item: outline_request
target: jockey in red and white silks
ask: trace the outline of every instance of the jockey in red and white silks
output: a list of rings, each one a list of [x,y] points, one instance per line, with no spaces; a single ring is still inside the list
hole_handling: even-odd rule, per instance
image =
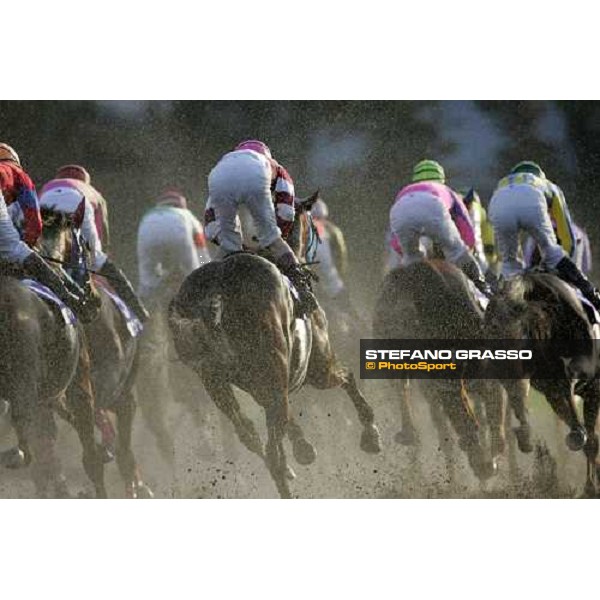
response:
[[[295,255],[285,239],[293,228],[295,216],[295,194],[293,181],[286,169],[275,160],[266,144],[257,140],[248,140],[241,143],[231,152],[224,155],[210,173],[208,179],[209,196],[205,213],[205,232],[208,239],[219,246],[217,258],[243,250],[243,235],[239,212],[241,205],[246,207],[254,223],[260,248],[268,249],[276,264],[295,286],[299,293],[300,299],[299,307],[302,314],[310,313],[319,307],[311,289],[309,275],[301,267]]]

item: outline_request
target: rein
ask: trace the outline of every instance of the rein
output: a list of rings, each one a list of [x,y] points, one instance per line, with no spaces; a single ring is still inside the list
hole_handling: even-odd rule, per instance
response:
[[[40,253],[40,257],[48,261],[62,266],[67,269],[74,268],[81,268],[81,265],[73,264],[63,260],[57,259],[41,254]],[[83,267],[86,273],[89,273],[103,277],[109,280],[114,280],[115,278],[105,275],[95,270],[88,268],[87,265],[83,265]]]

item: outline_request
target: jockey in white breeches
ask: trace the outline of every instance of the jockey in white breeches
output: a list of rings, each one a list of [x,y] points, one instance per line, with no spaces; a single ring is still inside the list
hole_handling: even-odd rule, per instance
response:
[[[174,275],[181,281],[197,268],[211,260],[206,244],[203,227],[199,221],[187,207],[187,202],[184,196],[174,191],[167,191],[160,197],[155,207],[145,214],[140,223],[137,236],[137,253],[139,269],[139,292],[144,301],[149,301],[160,289],[167,277]]]
[[[445,185],[445,172],[440,164],[431,160],[422,160],[413,169],[412,183],[399,190],[390,212],[390,227],[402,250],[402,264],[406,266],[424,259],[425,255],[420,246],[422,236],[426,236],[439,245],[443,251],[446,260],[458,266],[482,294],[489,296],[491,292],[478,263],[471,253],[475,243],[475,237],[472,224],[467,210],[461,198],[449,187]]]
[[[246,207],[254,223],[260,248],[268,249],[275,263],[292,282],[298,291],[300,298],[299,308],[302,314],[308,314],[317,309],[318,304],[311,289],[309,275],[303,270],[285,238],[292,230],[295,218],[295,197],[293,181],[286,169],[275,160],[266,144],[257,140],[248,140],[239,144],[234,150],[224,155],[210,173],[208,180],[209,196],[205,213],[205,230],[207,238],[219,246],[218,258],[243,250],[243,235],[239,212],[241,205]]]
[[[577,287],[596,309],[600,311],[600,295],[571,258],[575,243],[575,237],[572,220],[563,194],[559,187],[547,179],[539,165],[530,161],[523,161],[515,166],[509,175],[500,181],[490,201],[489,213],[490,219],[495,229],[499,252],[502,260],[502,273],[504,277],[510,277],[523,271],[525,265],[519,255],[520,245],[519,234],[525,232],[532,236],[540,251],[542,261],[549,269],[554,269],[561,278]],[[553,225],[553,220],[556,227],[556,234]]]

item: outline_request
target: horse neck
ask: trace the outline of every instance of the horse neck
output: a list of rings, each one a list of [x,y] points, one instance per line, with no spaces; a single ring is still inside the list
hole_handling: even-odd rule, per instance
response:
[[[292,230],[287,240],[288,244],[299,261],[303,262],[306,253],[307,229],[309,226],[307,214],[303,211],[301,211],[296,214]]]

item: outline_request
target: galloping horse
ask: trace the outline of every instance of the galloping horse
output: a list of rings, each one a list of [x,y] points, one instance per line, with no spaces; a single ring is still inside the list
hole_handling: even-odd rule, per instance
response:
[[[529,272],[505,282],[488,306],[485,316],[485,329],[489,338],[527,339],[543,343],[543,356],[534,353],[533,361],[521,361],[522,377],[516,380],[502,380],[515,415],[519,421],[518,440],[521,451],[532,451],[526,401],[530,384],[544,395],[557,416],[570,428],[565,442],[572,451],[583,450],[587,461],[585,496],[593,496],[597,493],[599,476],[597,422],[600,405],[600,382],[598,378],[600,365],[598,326],[592,326],[574,290],[555,275],[549,273]],[[583,399],[584,426],[580,423],[574,400],[575,393]]]
[[[274,264],[262,257],[247,253],[236,253],[220,261],[202,266],[188,277],[171,304],[169,320],[176,348],[181,360],[197,372],[214,402],[231,420],[241,442],[252,452],[264,459],[281,497],[291,497],[288,480],[289,470],[283,444],[286,432],[292,442],[295,459],[301,464],[308,464],[314,461],[316,454],[311,444],[306,441],[299,426],[289,415],[289,395],[307,383],[319,389],[338,387],[344,389],[354,404],[363,428],[360,448],[371,453],[380,451],[379,433],[374,421],[374,414],[357,387],[353,374],[348,369],[338,366],[329,342],[326,319],[320,309],[307,318],[299,319],[294,317],[294,302],[289,284]],[[268,438],[265,451],[253,423],[242,412],[232,389],[233,385],[249,393],[265,410]],[[311,225],[305,214],[310,207],[310,200],[298,206],[291,242],[298,256],[306,255],[304,245],[309,236],[305,228]]]
[[[483,312],[476,302],[465,277],[456,267],[442,260],[434,259],[391,270],[385,277],[375,309],[373,321],[373,335],[381,339],[469,339],[481,336],[483,324]],[[495,459],[504,451],[505,439],[503,420],[504,405],[500,387],[489,382],[471,381],[471,388],[479,387],[486,409],[490,429],[492,464],[486,459],[479,438],[479,426],[464,382],[459,380],[427,381],[422,387],[430,405],[432,419],[438,431],[441,447],[445,455],[447,468],[452,476],[453,469],[449,434],[444,417],[444,413],[457,433],[460,446],[466,453],[473,471],[481,480],[489,477],[495,472]],[[417,445],[418,437],[410,404],[410,382],[405,378],[402,382],[401,407],[402,430],[396,435],[396,441],[405,445]]]
[[[87,269],[83,274],[87,285],[94,285],[100,294],[101,306],[98,318],[84,328],[89,351],[92,382],[96,408],[111,411],[116,416],[117,434],[116,459],[120,473],[125,483],[125,495],[129,498],[144,498],[153,497],[150,488],[142,481],[132,448],[132,429],[136,406],[135,401],[134,386],[138,360],[138,341],[136,333],[113,299],[113,295],[101,278],[90,279]],[[51,259],[72,265],[72,244],[78,233],[72,222],[66,215],[51,208],[41,208],[44,227],[41,242],[42,252]]]
[[[87,376],[87,353],[83,344],[83,330],[81,324],[65,321],[58,307],[50,305],[22,282],[3,272],[0,276],[0,396],[9,403],[11,420],[18,439],[18,447],[10,452],[14,456],[23,452],[25,464],[31,464],[33,479],[38,497],[49,497],[52,484],[56,497],[68,497],[68,491],[55,450],[56,428],[53,411],[57,410],[70,421],[76,430],[82,443],[84,469],[94,484],[99,498],[105,495],[101,461],[97,453],[93,433],[93,399]]]

